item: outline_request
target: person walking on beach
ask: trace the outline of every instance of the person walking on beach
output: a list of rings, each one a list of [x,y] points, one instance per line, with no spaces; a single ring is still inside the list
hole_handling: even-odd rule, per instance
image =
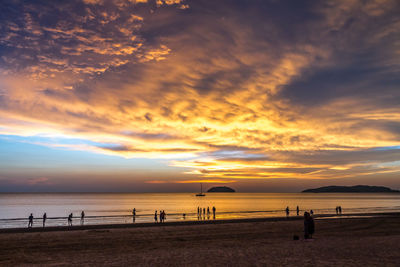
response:
[[[297,216],[299,216],[299,206],[297,206],[296,211]]]
[[[206,213],[206,209],[204,207],[203,209],[203,217],[205,218]]]
[[[73,215],[71,212],[68,217],[68,226],[72,226],[72,219]]]
[[[338,208],[338,210],[340,215],[342,215],[342,209],[340,205]]]
[[[289,211],[290,213],[289,208],[287,205],[285,212],[286,210],[286,215],[288,218],[289,215]]]
[[[156,209],[154,217],[155,223],[158,223],[158,218],[157,211]]]
[[[307,239],[312,239],[312,236],[314,232],[315,228],[314,221],[312,217],[308,212],[305,212],[304,215],[304,238]]]
[[[80,224],[83,225],[84,225],[85,213],[83,210],[81,213]]]
[[[45,212],[43,215],[43,227],[44,229],[47,218],[47,214]]]
[[[136,213],[136,209],[134,208],[132,211],[133,224],[135,221]]]
[[[214,205],[212,209],[213,213],[213,218],[215,221],[216,213],[216,209]]]
[[[34,227],[33,226],[33,215],[32,212],[28,218],[28,228]]]
[[[310,210],[310,215],[312,216],[314,214],[313,210]]]
[[[197,215],[200,216],[200,207],[198,207],[197,210]]]

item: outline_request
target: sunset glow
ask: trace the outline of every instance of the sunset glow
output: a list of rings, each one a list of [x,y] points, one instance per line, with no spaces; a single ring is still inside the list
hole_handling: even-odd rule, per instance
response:
[[[288,1],[75,0],[71,1],[2,1],[0,32],[0,191],[175,191],[198,190],[198,184],[231,183],[241,191],[298,190],[306,185],[323,184],[379,184],[400,188],[400,6],[396,0],[346,1]]]

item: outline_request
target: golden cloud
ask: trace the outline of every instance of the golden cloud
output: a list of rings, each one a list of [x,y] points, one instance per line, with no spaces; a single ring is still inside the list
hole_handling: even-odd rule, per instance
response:
[[[2,67],[0,103],[0,134],[62,136],[88,140],[102,145],[89,144],[80,146],[64,144],[59,145],[71,149],[78,149],[125,157],[171,158],[170,165],[183,168],[189,173],[203,178],[177,182],[235,182],[231,179],[302,178],[323,179],[399,171],[397,167],[380,166],[381,162],[390,162],[393,158],[374,161],[367,157],[360,162],[353,158],[345,162],[336,162],[332,157],[321,162],[326,153],[362,153],[375,155],[373,148],[399,146],[399,135],[384,125],[369,126],[375,121],[400,122],[400,111],[392,106],[383,106],[350,96],[333,99],[321,105],[316,104],[308,106],[296,105],[281,94],[285,87],[308,75],[311,69],[335,66],[335,47],[330,45],[331,31],[342,30],[344,21],[354,13],[358,5],[343,2],[327,9],[322,7],[319,12],[326,15],[325,21],[313,27],[308,42],[284,42],[279,46],[268,38],[262,38],[235,19],[218,19],[219,24],[190,24],[181,31],[175,30],[170,35],[162,33],[164,19],[174,20],[177,13],[126,14],[110,11],[98,12],[89,8],[85,17],[79,19],[88,21],[95,20],[102,30],[98,31],[92,28],[61,24],[51,27],[40,27],[31,16],[25,16],[26,28],[32,35],[33,45],[28,47],[38,53],[35,62],[23,69]],[[50,45],[63,39],[56,55],[36,49],[35,41]],[[368,16],[377,16],[387,10],[371,4],[367,9]],[[157,1],[157,5],[183,5],[182,0]],[[4,42],[11,46],[17,46],[18,36],[8,36]],[[145,30],[162,35],[146,39]],[[104,34],[108,26],[115,30],[115,36]],[[149,15],[155,24],[145,27]],[[13,59],[6,56],[5,60],[13,67]],[[270,28],[268,34],[276,34],[276,28]],[[101,1],[85,1],[90,4],[100,4]],[[315,159],[315,155],[323,155],[322,160]],[[399,31],[392,28],[388,35]],[[76,45],[63,45],[68,41]],[[155,184],[164,181],[148,181]],[[353,27],[362,27],[361,22]]]

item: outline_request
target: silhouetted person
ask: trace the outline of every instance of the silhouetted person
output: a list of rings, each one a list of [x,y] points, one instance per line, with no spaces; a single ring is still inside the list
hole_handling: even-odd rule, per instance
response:
[[[33,215],[32,212],[28,218],[28,228],[34,227],[33,226]]]
[[[342,213],[342,207],[340,206],[338,208],[340,216]]]
[[[203,215],[205,218],[206,211],[205,207],[204,209],[203,207]]]
[[[289,215],[289,211],[290,213],[289,208],[287,205],[285,212],[286,210],[286,215],[288,218]]]
[[[45,227],[45,224],[47,219],[47,215],[45,212],[43,215],[43,227]]]
[[[210,213],[210,210],[208,206],[207,208],[207,215],[211,214]]]
[[[81,217],[80,222],[82,226],[84,223],[85,216],[85,212],[83,210],[81,213]]]
[[[200,213],[200,207],[198,207],[197,210],[197,214],[199,217]]]
[[[338,211],[339,207],[337,205],[335,209],[336,211],[336,215],[338,215]]]
[[[72,226],[72,220],[73,214],[71,214],[73,213],[69,214],[68,219],[68,226]]]
[[[166,218],[166,214],[164,210],[163,211],[162,210],[163,214],[162,218],[163,216],[163,222],[165,222]]]
[[[300,206],[297,206],[296,211],[297,216],[299,216],[299,210],[300,212],[299,207]]]
[[[155,212],[154,219],[157,224],[158,220],[157,209]]]
[[[136,210],[135,207],[132,211],[132,216],[133,222],[135,222],[136,214]]]
[[[310,210],[310,215],[312,216],[314,214],[313,210]]]
[[[183,214],[183,218],[185,221],[186,217],[186,214],[184,212]]]
[[[312,238],[312,236],[314,232],[315,228],[314,221],[310,214],[307,212],[305,212],[304,215],[304,238],[307,239]]]
[[[215,219],[216,213],[216,209],[214,205],[212,209],[213,213],[213,219]]]

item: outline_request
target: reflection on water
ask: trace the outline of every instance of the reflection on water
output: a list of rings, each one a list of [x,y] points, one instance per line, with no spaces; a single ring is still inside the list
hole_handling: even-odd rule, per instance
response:
[[[139,194],[135,193],[129,194],[120,193],[112,194],[77,194],[0,194],[0,228],[19,227],[27,227],[27,218],[31,212],[35,216],[34,227],[38,227],[42,225],[41,217],[45,211],[48,218],[46,226],[67,225],[67,217],[70,212],[74,214],[73,224],[77,225],[81,223],[79,217],[82,210],[86,212],[85,224],[133,223],[132,208],[136,208],[135,222],[154,222],[154,211],[165,210],[166,214],[166,221],[195,220],[204,220],[213,219],[212,207],[216,207],[216,219],[249,218],[286,216],[284,210],[288,205],[290,209],[290,215],[296,215],[296,206],[300,206],[300,214],[305,210],[313,210],[315,214],[335,213],[335,207],[341,205],[344,213],[380,212],[389,211],[400,211],[400,194],[341,194],[331,193],[327,194],[283,193],[209,193],[204,197],[199,198],[192,193],[149,193]],[[209,214],[198,216],[197,211],[198,207],[212,210]]]

